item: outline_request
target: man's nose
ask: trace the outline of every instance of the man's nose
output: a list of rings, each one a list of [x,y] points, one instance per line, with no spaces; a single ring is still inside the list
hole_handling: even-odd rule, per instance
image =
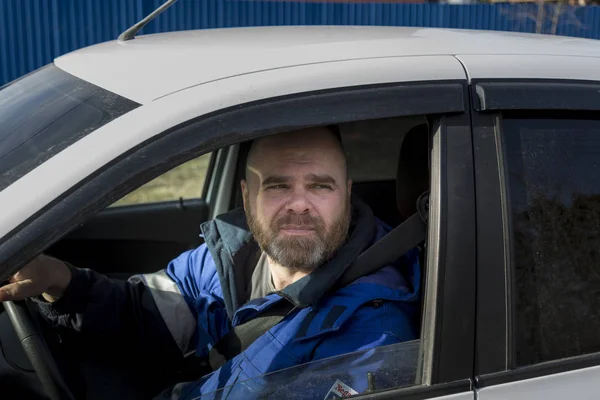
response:
[[[307,198],[305,190],[297,188],[293,190],[289,199],[287,206],[288,212],[293,212],[299,214],[306,213],[310,211],[310,204]]]

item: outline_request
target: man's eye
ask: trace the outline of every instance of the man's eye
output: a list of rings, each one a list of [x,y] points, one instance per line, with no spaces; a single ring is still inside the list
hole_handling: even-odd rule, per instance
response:
[[[276,184],[278,185],[273,185],[269,186],[266,188],[267,190],[274,189],[285,189],[287,186],[284,184]]]
[[[312,188],[317,189],[325,189],[330,190],[333,188],[329,185],[325,184],[314,184],[313,183]]]

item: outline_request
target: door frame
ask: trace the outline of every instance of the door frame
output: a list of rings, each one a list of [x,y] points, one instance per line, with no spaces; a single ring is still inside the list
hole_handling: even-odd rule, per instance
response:
[[[434,282],[435,300],[428,307],[436,311],[423,314],[433,318],[427,329],[425,347],[430,349],[424,364],[426,371],[424,385],[369,395],[378,398],[406,397],[415,399],[470,391],[473,366],[473,347],[475,308],[475,241],[473,160],[466,80],[395,83],[346,87],[281,96],[224,109],[191,120],[167,130],[123,154],[68,190],[22,224],[15,235],[9,235],[0,245],[0,265],[9,265],[9,272],[15,271],[31,258],[74,228],[136,187],[182,163],[205,153],[263,136],[291,129],[371,119],[421,115],[436,115],[442,117],[435,136],[437,152],[433,160],[439,179],[435,184],[438,195],[431,218],[437,226],[435,235],[430,233],[430,258],[437,261],[428,265],[428,281]],[[224,159],[234,156],[228,151]]]

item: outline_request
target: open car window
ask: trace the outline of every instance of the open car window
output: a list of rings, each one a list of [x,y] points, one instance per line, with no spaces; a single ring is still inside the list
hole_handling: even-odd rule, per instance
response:
[[[251,379],[243,372],[238,375],[236,384],[205,395],[199,399],[243,399],[247,398],[270,399],[321,399],[328,400],[348,397],[352,395],[368,393],[388,389],[415,385],[418,376],[416,372],[419,364],[419,339],[397,344],[379,347],[323,359],[278,371]],[[249,361],[242,361],[241,370],[250,372],[254,368]]]

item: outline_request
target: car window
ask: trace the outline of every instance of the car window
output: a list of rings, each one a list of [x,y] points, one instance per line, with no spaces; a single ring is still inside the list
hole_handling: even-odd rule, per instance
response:
[[[362,182],[392,180],[396,178],[397,168],[401,145],[405,134],[414,126],[425,123],[425,117],[407,117],[403,118],[392,118],[369,120],[348,123],[340,125],[340,132],[347,159],[349,176],[356,182]]]
[[[516,364],[520,366],[600,351],[600,121],[577,119],[540,119],[506,118],[503,123],[503,136],[507,173],[508,194],[512,231],[514,273],[513,278]]]
[[[49,65],[3,87],[0,91],[0,174],[0,190],[2,190],[62,150],[104,125],[139,106],[138,104],[73,76],[53,65]]]
[[[395,226],[403,220],[398,208],[397,188],[396,181],[401,148],[407,134],[414,128],[418,126],[426,126],[426,117],[397,117],[391,118],[360,121],[340,125],[340,133],[347,161],[348,175],[353,180],[352,193],[370,206],[377,217],[391,226]],[[417,186],[405,181],[406,186],[404,192],[407,196]],[[427,175],[427,166],[423,165],[424,171],[415,171],[414,177]],[[417,202],[411,200],[411,205]]]
[[[242,399],[249,398],[272,399],[322,399],[329,400],[349,397],[356,394],[415,385],[417,379],[415,366],[419,360],[419,341],[415,340],[402,343],[374,348],[323,359],[278,371],[250,379],[242,373],[235,384],[205,395],[200,398]]]
[[[201,198],[203,195],[203,189],[209,165],[211,154],[206,154],[178,166],[138,188],[114,203],[111,207],[130,205],[135,205],[189,199]]]

